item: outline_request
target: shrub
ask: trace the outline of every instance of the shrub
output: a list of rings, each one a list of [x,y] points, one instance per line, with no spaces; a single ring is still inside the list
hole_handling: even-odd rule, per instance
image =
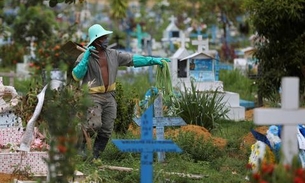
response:
[[[175,143],[182,149],[184,154],[188,154],[190,157],[196,161],[213,161],[218,158],[224,155],[224,151],[222,150],[218,147],[214,146],[212,141],[210,140],[212,139],[203,139],[203,137],[198,137],[195,133],[191,132],[186,132],[180,131],[179,136],[175,137],[174,138]]]
[[[229,111],[229,109],[225,106],[225,102],[222,101],[224,96],[220,95],[218,91],[204,91],[198,92],[193,82],[191,82],[191,87],[189,90],[184,84],[184,91],[180,91],[178,95],[174,96],[172,99],[172,110],[174,110],[174,114],[176,114],[182,118],[186,123],[200,126],[204,127],[209,130],[211,130],[217,127],[217,122],[222,119],[226,118]]]

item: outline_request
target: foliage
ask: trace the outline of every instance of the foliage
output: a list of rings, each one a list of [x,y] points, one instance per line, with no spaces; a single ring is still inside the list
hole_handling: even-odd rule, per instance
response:
[[[59,69],[63,71],[67,71],[67,78],[73,78],[71,77],[72,69],[73,69],[76,58],[72,56],[65,53],[62,48],[65,44],[68,41],[72,39],[72,36],[75,31],[76,33],[76,29],[75,25],[71,25],[71,26],[61,32],[57,32],[56,34],[52,35],[51,35],[46,39],[43,41],[37,43],[35,50],[35,58],[32,59],[30,67],[33,69],[35,74],[40,75],[41,75],[43,71],[50,69]]]
[[[79,88],[75,82],[64,87],[60,90],[47,90],[43,109],[41,115],[46,123],[45,124],[50,137],[49,138],[50,149],[48,152],[49,156],[46,161],[50,171],[50,182],[68,182],[73,177],[75,169],[76,163],[75,159],[77,154],[76,153],[76,145],[79,137],[82,132],[81,127],[81,123],[86,122],[86,114],[87,108],[90,104],[86,94],[88,92],[86,88]],[[55,176],[60,174],[62,176]]]
[[[255,100],[255,96],[257,92],[257,88],[255,80],[252,80],[248,78],[248,77],[241,73],[241,71],[237,69],[233,70],[220,70],[219,75],[219,80],[223,82],[224,90],[227,91],[233,91],[239,94],[240,96],[240,98],[247,100]]]
[[[278,0],[265,1],[247,0],[245,6],[249,14],[250,21],[257,33],[256,39],[254,41],[256,49],[257,49],[254,56],[259,59],[259,72],[260,78],[258,81],[258,88],[263,97],[267,97],[278,90],[280,86],[282,76],[296,76],[300,78],[300,88],[303,92],[305,84],[305,75],[304,71],[305,57],[304,51],[305,47],[304,41],[305,31],[305,21],[303,17],[305,8],[303,0],[296,0],[276,1]]]
[[[113,0],[111,1],[110,2],[110,17],[114,20],[120,20],[126,17],[126,11],[128,7],[128,0]]]
[[[124,92],[124,88],[123,88],[121,83],[117,81],[116,86],[116,91],[117,111],[117,118],[115,119],[114,130],[117,133],[121,133],[125,134],[127,131],[130,125],[133,121],[135,105],[135,101],[134,96],[125,95]]]
[[[180,129],[179,134],[176,138],[174,136],[173,138],[176,142],[179,147],[183,149],[184,149],[183,153],[188,155],[197,162],[198,161],[212,161],[215,159],[219,158],[225,154],[225,151],[217,147],[213,144],[212,139],[204,139],[197,134],[193,132],[184,132]]]
[[[25,54],[25,50],[23,46],[15,42],[11,44],[7,44],[0,46],[0,57],[2,61],[0,62],[1,67],[11,68],[15,68],[16,64],[18,63],[22,63],[23,61],[23,55]]]
[[[49,0],[49,6],[51,7],[55,7],[57,4],[62,3],[71,4],[75,4],[77,0]],[[82,3],[86,0],[79,0],[80,3]]]
[[[23,126],[26,126],[28,121],[29,121],[32,116],[35,109],[38,101],[37,96],[39,94],[42,87],[42,85],[38,82],[36,80],[32,80],[27,83],[26,84],[26,89],[22,90],[25,92],[23,93],[21,93],[19,99],[20,100],[19,104],[14,107],[14,113],[21,118],[22,122],[23,122]],[[39,115],[36,121],[37,126],[39,126],[39,124],[43,123],[43,120],[40,115]],[[16,90],[18,91],[17,87]]]
[[[204,127],[209,130],[211,130],[217,127],[217,123],[222,119],[226,118],[229,111],[229,109],[225,106],[225,102],[221,100],[225,97],[218,90],[214,91],[203,91],[201,92],[197,91],[196,87],[193,81],[191,83],[191,88],[187,88],[184,83],[184,90],[179,91],[179,95],[172,97],[172,104],[174,113],[181,117],[186,123],[200,126]]]
[[[41,42],[44,40],[50,39],[50,36],[53,35],[53,31],[57,26],[57,24],[55,20],[55,15],[53,11],[42,6],[33,6],[26,8],[25,7],[21,5],[17,16],[14,21],[12,29],[14,30],[13,33],[12,38],[13,36],[14,41],[24,45],[24,46],[28,46],[30,42],[26,39],[28,38],[35,37],[36,41],[37,42]]]
[[[90,104],[90,101],[86,98],[87,88],[80,88],[77,83],[68,83],[60,90],[55,90],[47,89],[43,106],[41,113],[36,121],[35,126],[45,133],[47,139],[47,143],[50,145],[49,158],[45,160],[51,171],[51,175],[56,175],[61,174],[62,176],[57,177],[51,176],[50,182],[67,182],[74,174],[75,169],[76,145],[78,138],[82,132],[80,129],[82,123],[86,121],[85,119],[87,108]],[[31,118],[37,104],[37,95],[40,91],[42,87],[41,83],[34,79],[29,82],[25,82],[30,85],[25,87],[29,90],[20,95],[20,103],[16,107],[14,113],[22,118],[23,126],[26,126],[27,121]]]
[[[67,39],[58,38],[54,37],[52,37],[42,42],[37,44],[36,49],[36,56],[32,61],[30,67],[34,69],[35,73],[39,75],[42,74],[42,71],[47,69],[47,67],[58,68],[62,70],[68,71],[69,75],[73,68],[74,62],[73,58],[66,54],[65,54],[61,48],[67,40]]]

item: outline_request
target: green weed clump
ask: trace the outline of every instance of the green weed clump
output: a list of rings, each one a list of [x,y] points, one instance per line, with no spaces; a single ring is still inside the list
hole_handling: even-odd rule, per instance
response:
[[[218,158],[225,155],[223,150],[221,148],[217,147],[213,144],[212,139],[204,139],[204,137],[197,134],[193,132],[183,132],[181,129],[178,136],[173,138],[177,145],[182,149],[183,149],[183,153],[187,156],[195,160],[195,162],[204,161],[213,161]]]
[[[173,97],[172,102],[172,109],[174,110],[174,114],[181,117],[187,124],[191,124],[200,126],[204,127],[210,131],[214,129],[218,126],[218,122],[222,119],[226,119],[229,109],[225,106],[225,102],[223,100],[224,95],[217,91],[197,91],[195,84],[191,81],[191,89],[187,88],[184,83],[184,91],[180,90],[178,95]]]

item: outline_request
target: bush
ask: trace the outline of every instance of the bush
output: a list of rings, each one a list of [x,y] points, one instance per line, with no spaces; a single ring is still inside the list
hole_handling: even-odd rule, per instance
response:
[[[187,124],[192,124],[204,127],[210,131],[211,130],[217,127],[217,122],[222,119],[226,118],[229,111],[229,109],[225,106],[225,102],[222,101],[224,96],[220,95],[218,91],[204,91],[198,92],[193,82],[191,82],[191,87],[189,90],[184,84],[184,91],[180,91],[178,95],[174,96],[172,99],[172,110],[174,110],[174,114],[176,114],[182,118]]]

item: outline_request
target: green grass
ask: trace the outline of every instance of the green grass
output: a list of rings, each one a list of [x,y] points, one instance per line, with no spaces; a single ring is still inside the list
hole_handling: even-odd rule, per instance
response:
[[[254,101],[256,100],[255,96],[257,92],[257,87],[256,89],[255,81],[248,78],[244,75],[238,70],[231,70],[233,71],[225,70],[221,70],[219,74],[219,80],[223,82],[224,90],[225,91],[229,91],[234,92],[239,94],[241,99],[247,100]]]
[[[210,133],[215,137],[223,138],[227,140],[227,145],[223,148],[215,147],[209,140],[197,139],[195,134],[187,133],[179,133],[179,135],[171,138],[183,151],[182,153],[166,153],[166,158],[164,163],[157,162],[157,154],[154,153],[153,171],[154,178],[153,182],[164,183],[248,183],[245,178],[250,171],[245,168],[247,163],[250,152],[250,146],[245,149],[239,148],[243,142],[243,137],[251,131],[249,130],[255,126],[252,121],[245,121],[235,122],[227,120],[218,121],[219,127],[214,129]],[[83,161],[81,158],[77,159],[77,169],[86,175],[86,182],[127,183],[136,183],[140,182],[140,153],[126,153],[120,152],[116,146],[110,141],[107,147],[101,158],[103,165],[127,167],[135,169],[130,172],[124,172],[103,168],[99,165],[93,163],[89,161]],[[255,90],[255,86],[252,85],[252,81],[246,78],[235,71],[231,72],[227,71],[222,71],[219,79],[223,81],[225,90],[239,93],[241,98],[250,100],[254,98]],[[136,91],[140,101],[143,99],[145,93],[153,84],[148,82],[148,74],[144,74],[134,75],[130,74],[118,79],[122,84],[126,94],[128,95]],[[29,86],[36,81],[26,80],[24,81],[16,80],[14,86],[19,93],[26,92]],[[126,135],[113,134],[113,139],[139,139],[141,136],[132,135],[129,131]],[[204,177],[198,180],[171,174],[168,172],[201,175]]]
[[[246,121],[237,122],[225,121],[221,121],[221,130],[217,129],[212,133],[214,137],[220,137],[225,139],[229,142],[226,147],[222,149],[214,146],[208,141],[205,143],[196,142],[191,134],[188,135],[181,132],[177,138],[170,138],[184,151],[181,153],[166,153],[165,162],[157,162],[157,153],[154,153],[154,161],[153,165],[154,171],[154,182],[196,183],[208,182],[215,183],[226,183],[230,182],[235,183],[246,183],[245,178],[250,171],[245,168],[247,163],[250,152],[250,146],[247,151],[240,149],[242,141],[242,137],[249,133],[250,129],[254,126],[252,122]],[[112,182],[135,183],[140,182],[140,153],[121,153],[111,141],[102,155],[102,161],[103,165],[126,167],[132,168],[135,170],[131,172],[122,172],[114,170],[102,169],[89,162],[85,162],[79,161],[78,170],[88,175],[94,174],[96,170],[98,170],[97,175],[102,178],[106,182]],[[172,172],[188,174],[201,175],[201,179],[184,178],[177,175],[169,175],[168,172]],[[138,139],[141,137],[132,135],[129,132],[125,137],[120,136],[120,138],[127,139]],[[115,133],[112,138],[116,139]]]

